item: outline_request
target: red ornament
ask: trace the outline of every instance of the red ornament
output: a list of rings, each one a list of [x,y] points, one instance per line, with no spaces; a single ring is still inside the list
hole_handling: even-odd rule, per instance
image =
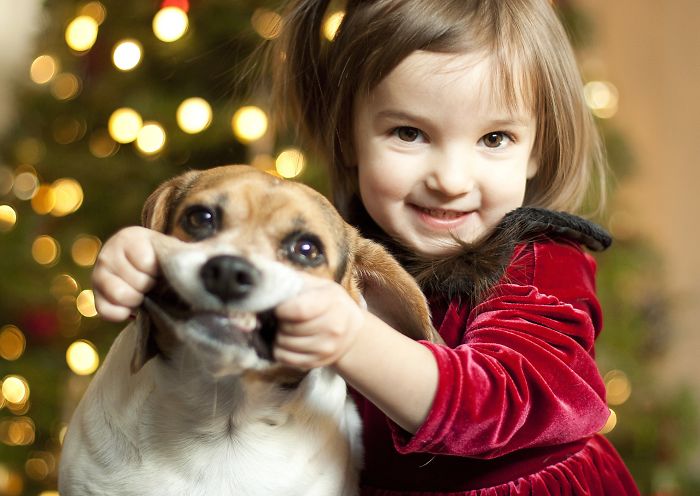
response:
[[[57,315],[55,309],[51,308],[43,308],[36,307],[26,310],[20,317],[20,327],[30,339],[36,342],[44,343],[50,341],[55,338],[58,334],[60,323]]]
[[[161,8],[171,7],[175,7],[187,12],[189,11],[189,0],[163,0],[161,4]]]

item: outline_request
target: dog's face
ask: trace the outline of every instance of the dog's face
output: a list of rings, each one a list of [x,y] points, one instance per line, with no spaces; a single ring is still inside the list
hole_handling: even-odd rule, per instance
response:
[[[375,280],[368,285],[374,289],[388,282],[399,286],[398,294],[410,294],[409,301],[393,302],[420,306],[415,321],[408,323],[408,333],[427,338],[432,333],[423,297],[415,284],[378,245],[363,239],[346,223],[323,196],[302,184],[282,180],[247,166],[225,166],[203,171],[188,172],[161,185],[147,200],[143,215],[144,225],[169,235],[157,238],[154,244],[163,279],[146,299],[145,306],[154,332],[150,342],[167,356],[172,347],[185,345],[201,356],[214,374],[234,374],[251,369],[265,369],[272,366],[271,349],[275,334],[274,307],[301,289],[301,271],[332,280],[342,284],[356,301],[360,300],[360,286],[368,286],[367,277]],[[151,356],[144,337],[142,350],[138,351],[134,363],[136,370]],[[395,276],[396,281],[385,281]]]

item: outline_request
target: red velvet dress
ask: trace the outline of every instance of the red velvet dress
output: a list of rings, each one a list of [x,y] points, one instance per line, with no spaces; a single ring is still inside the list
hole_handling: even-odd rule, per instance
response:
[[[421,342],[434,353],[439,367],[439,386],[428,418],[414,436],[409,434],[386,418],[373,404],[356,394],[364,424],[365,464],[361,482],[363,496],[416,495],[490,496],[503,495],[639,495],[638,490],[622,460],[610,443],[596,432],[605,424],[609,411],[604,400],[605,388],[594,360],[594,341],[601,328],[601,310],[595,294],[595,261],[574,242],[547,238],[518,245],[504,276],[486,299],[471,309],[457,301],[442,304],[439,298],[430,298],[433,321],[447,345]]]

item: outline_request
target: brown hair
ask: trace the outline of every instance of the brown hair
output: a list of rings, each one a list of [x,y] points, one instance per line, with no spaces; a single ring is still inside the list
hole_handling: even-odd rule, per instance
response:
[[[357,96],[370,91],[406,57],[417,50],[447,53],[484,53],[492,56],[495,63],[493,81],[509,108],[527,104],[536,117],[538,125],[533,153],[539,160],[539,171],[527,184],[525,205],[575,212],[580,209],[594,179],[598,181],[597,202],[592,206],[600,211],[604,202],[605,184],[605,161],[601,140],[583,97],[582,84],[573,51],[561,22],[548,0],[348,0],[344,19],[332,43],[322,39],[321,28],[331,0],[294,0],[289,3],[282,34],[273,59],[274,87],[281,107],[289,110],[289,117],[300,126],[303,135],[329,165],[334,202],[346,217],[350,200],[357,192],[356,168],[346,166],[354,164],[352,137],[353,104]]]

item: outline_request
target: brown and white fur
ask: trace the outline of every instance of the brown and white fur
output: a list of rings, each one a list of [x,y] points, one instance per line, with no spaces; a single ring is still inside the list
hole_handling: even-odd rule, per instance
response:
[[[338,281],[359,304],[363,304],[398,329],[415,339],[438,339],[431,326],[426,301],[414,281],[380,245],[363,238],[341,218],[324,196],[301,184],[283,180],[246,166],[225,166],[203,171],[190,171],[161,185],[145,202],[143,225],[166,234],[154,243],[162,275],[155,290],[147,295],[143,311],[118,337],[73,415],[64,443],[58,485],[62,496],[115,495],[187,496],[238,495],[330,496],[355,494],[362,456],[360,420],[342,379],[329,367],[304,372],[277,365],[270,355],[275,330],[272,308],[301,289],[300,272]]]

